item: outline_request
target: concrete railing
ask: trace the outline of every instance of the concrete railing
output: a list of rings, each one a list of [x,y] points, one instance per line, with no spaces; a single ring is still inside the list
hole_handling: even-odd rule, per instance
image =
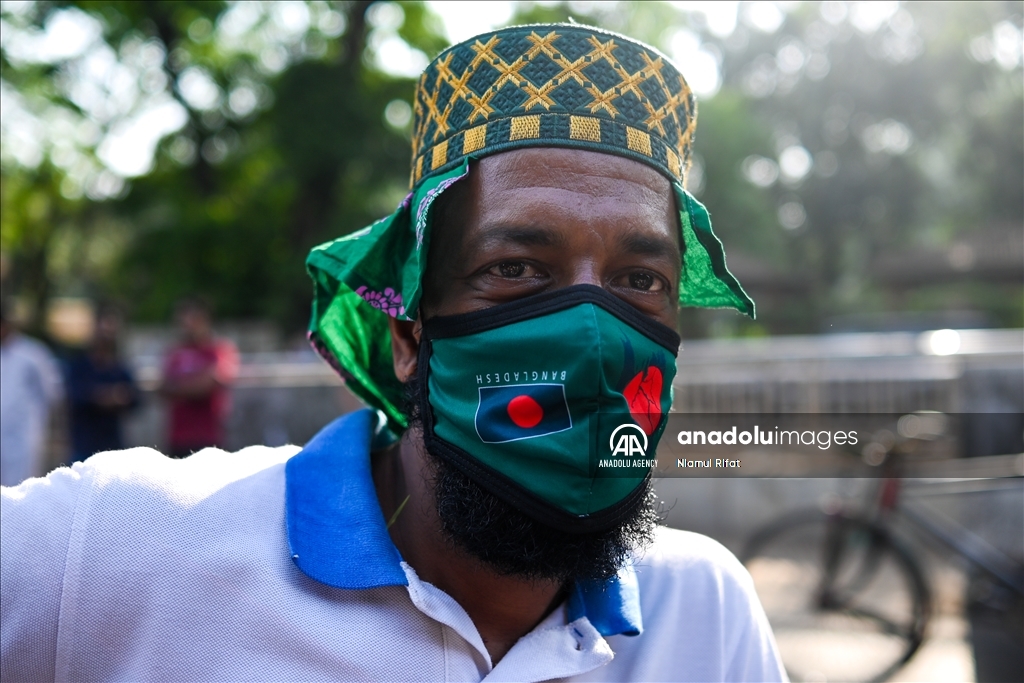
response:
[[[851,334],[685,342],[678,359],[674,412],[895,412],[927,409],[949,412],[1004,412],[1024,409],[1024,330],[958,330],[959,348],[952,354],[936,355],[930,345],[930,333]],[[302,443],[333,418],[360,405],[329,366],[310,353],[244,353],[233,395],[234,408],[229,424],[228,446],[233,448],[256,443]],[[163,445],[163,403],[154,393],[160,376],[160,357],[151,355],[134,359],[137,377],[148,396],[143,408],[129,419],[127,439],[134,444]]]

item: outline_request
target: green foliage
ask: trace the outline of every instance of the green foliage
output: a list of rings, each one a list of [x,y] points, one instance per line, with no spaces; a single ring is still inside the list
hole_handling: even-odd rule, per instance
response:
[[[131,44],[154,45],[167,92],[187,114],[185,126],[159,144],[152,169],[133,181],[129,190],[99,201],[60,196],[61,170],[36,171],[5,162],[3,247],[13,262],[15,290],[39,290],[38,264],[60,251],[52,209],[31,209],[35,206],[60,207],[67,220],[74,214],[79,233],[109,233],[115,225],[130,224],[131,234],[114,262],[102,272],[51,272],[43,279],[65,290],[120,297],[139,321],[165,321],[178,297],[200,292],[213,302],[219,315],[230,317],[272,317],[289,330],[305,327],[311,290],[302,263],[311,246],[363,226],[392,209],[406,192],[409,150],[405,131],[387,125],[381,114],[392,100],[412,100],[412,81],[388,76],[372,66],[364,48],[370,3],[311,3],[307,9],[312,18],[300,34],[267,41],[270,6],[233,42],[224,37],[228,4],[208,2],[37,3],[28,26],[45,27],[54,14],[73,6],[101,22],[105,45],[128,62]],[[62,65],[9,64],[5,56],[4,80],[25,97],[41,92],[51,107],[67,107],[84,114],[59,87]],[[412,45],[435,52],[443,46],[437,23],[419,4],[406,4],[401,32]],[[219,103],[204,104],[188,93],[187,82],[199,70],[218,88]],[[348,28],[341,36],[324,35],[325,17]],[[245,91],[239,108],[234,98],[241,89]],[[39,301],[51,292],[33,291]],[[245,105],[245,94],[259,103]]]

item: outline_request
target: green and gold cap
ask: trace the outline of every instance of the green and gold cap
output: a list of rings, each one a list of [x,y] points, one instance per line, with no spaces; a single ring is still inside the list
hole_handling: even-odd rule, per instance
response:
[[[413,320],[417,315],[431,232],[431,208],[443,191],[469,174],[471,162],[492,154],[527,147],[571,147],[624,156],[654,167],[671,181],[679,211],[682,243],[681,306],[732,308],[753,317],[755,305],[726,267],[724,249],[713,232],[707,210],[683,188],[696,122],[696,102],[680,71],[661,52],[625,36],[578,24],[549,24],[510,27],[486,33],[446,49],[428,65],[416,86],[410,183],[411,191],[394,213],[361,230],[316,247],[307,258],[307,269],[315,285],[309,336],[312,345],[337,370],[354,393],[387,415],[392,432],[404,429],[404,388],[394,375],[387,319]]]
[[[654,49],[628,38],[589,27],[569,24],[513,27],[485,34],[443,51],[424,71],[416,87],[411,186],[454,167],[467,155],[483,156],[510,149],[532,146],[576,147],[622,155],[652,165],[672,180],[682,184],[696,123],[696,103],[690,88],[669,59]]]

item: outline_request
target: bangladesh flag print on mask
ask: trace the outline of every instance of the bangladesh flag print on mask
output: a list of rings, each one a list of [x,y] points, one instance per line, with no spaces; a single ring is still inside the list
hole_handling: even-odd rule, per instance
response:
[[[476,430],[483,443],[501,443],[547,435],[570,429],[572,425],[565,394],[565,387],[561,384],[528,384],[522,385],[487,387],[479,387],[479,405],[476,415]]]
[[[418,367],[424,372],[418,399],[427,449],[450,462],[480,485],[539,520],[570,531],[609,528],[641,495],[671,403],[671,389],[679,335],[596,286],[580,285],[461,315],[425,320]],[[647,449],[623,468],[602,469],[612,455],[609,443],[614,430],[626,423],[646,434]]]

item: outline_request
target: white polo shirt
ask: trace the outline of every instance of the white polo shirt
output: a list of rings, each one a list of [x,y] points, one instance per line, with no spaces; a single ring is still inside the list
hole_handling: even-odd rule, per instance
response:
[[[453,598],[418,577],[391,542],[373,489],[368,456],[377,420],[372,411],[359,411],[330,424],[305,449],[252,447],[233,454],[209,449],[183,460],[171,460],[148,448],[109,452],[3,491],[0,523],[0,676],[5,682],[47,680],[216,681],[515,681],[570,680],[775,681],[785,679],[772,636],[746,571],[726,549],[704,536],[661,528],[652,548],[608,583],[577,586],[565,602],[493,665],[473,622]]]

